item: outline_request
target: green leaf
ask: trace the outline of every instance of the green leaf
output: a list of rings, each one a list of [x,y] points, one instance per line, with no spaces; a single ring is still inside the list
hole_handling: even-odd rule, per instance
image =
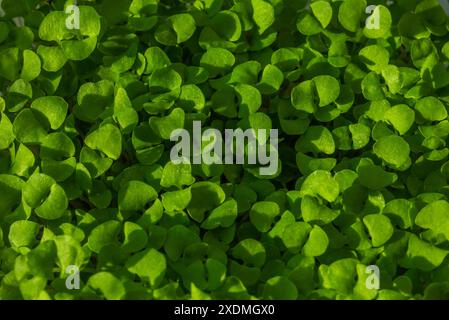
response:
[[[378,73],[382,72],[382,71],[389,63],[389,54],[388,50],[383,47],[379,45],[370,45],[372,46],[367,46],[362,49],[359,53],[361,60],[367,67],[369,69]]]
[[[361,26],[361,22],[363,21],[365,10],[367,4],[365,0],[344,0],[341,4],[339,8],[338,16],[338,20],[343,27],[347,30],[351,32],[356,32]]]
[[[410,147],[406,141],[402,138],[398,136],[394,135],[388,135],[380,139],[374,144],[373,149],[374,153],[388,164],[396,167],[400,167],[409,161]]]
[[[275,14],[273,6],[269,2],[262,0],[251,0],[253,12],[252,18],[257,26],[259,34],[263,34],[274,22],[275,18]]]
[[[269,64],[264,68],[260,82],[257,85],[257,89],[263,94],[273,94],[277,92],[280,88],[284,80],[284,76],[281,70],[277,67],[273,65]]]
[[[150,74],[154,72],[155,70],[162,69],[170,65],[171,64],[170,60],[166,54],[161,48],[157,47],[149,47],[145,52],[146,63],[145,72],[146,74]]]
[[[264,287],[263,291],[263,295],[264,299],[275,300],[296,300],[298,296],[297,288],[287,277],[283,276],[275,276],[275,277],[268,279]]]
[[[332,135],[326,127],[322,126],[312,126],[307,129],[306,133],[297,140],[295,147],[296,150],[305,153],[309,152],[318,153],[322,152],[328,155],[335,153],[335,143]]]
[[[312,3],[311,2],[310,8],[311,8],[314,15],[318,20],[323,28],[327,27],[331,21],[333,12],[332,8],[329,2],[323,1],[316,1]]]
[[[23,51],[23,66],[21,74],[21,78],[26,81],[31,81],[38,77],[41,72],[41,61],[38,55],[32,51],[27,49]]]
[[[405,75],[401,74],[400,68],[394,65],[388,65],[381,70],[382,76],[384,78],[387,85],[391,93],[394,94],[398,93],[402,88],[404,80],[404,76]]]
[[[363,165],[358,167],[357,171],[360,184],[370,189],[375,190],[381,190],[394,183],[398,178],[396,174],[388,172],[382,169],[383,168],[372,164]]]
[[[97,42],[97,37],[89,37],[82,40],[73,40],[63,41],[61,44],[61,48],[64,54],[68,60],[73,60],[78,61],[86,59],[90,56],[95,49]]]
[[[164,249],[170,259],[174,261],[178,260],[184,252],[185,248],[192,244],[200,242],[200,239],[198,235],[186,227],[182,225],[175,225],[170,228],[167,233],[166,240],[164,244]]]
[[[13,81],[17,79],[20,71],[19,66],[20,57],[19,48],[5,48],[0,50],[0,76],[10,81]]]
[[[232,256],[237,259],[241,259],[245,264],[245,265],[257,267],[261,267],[265,264],[266,258],[266,251],[263,245],[258,241],[254,239],[246,239],[239,242],[232,250]]]
[[[144,251],[134,254],[126,263],[126,267],[128,271],[138,276],[142,279],[149,282],[151,286],[157,286],[162,280],[166,271],[167,267],[166,259],[164,255],[156,250],[151,248]]]
[[[95,227],[91,232],[88,238],[88,245],[91,250],[96,253],[100,253],[103,248],[109,245],[113,245],[118,243],[117,237],[120,231],[121,227],[120,222],[113,220],[109,220]]]
[[[346,258],[335,261],[328,266],[324,265],[320,266],[319,271],[319,275],[322,279],[324,288],[333,289],[340,293],[349,294],[353,289],[355,282],[357,260],[350,258]]]
[[[47,220],[52,220],[60,218],[66,211],[68,207],[68,200],[65,192],[63,188],[57,184],[55,180],[46,174],[34,173],[23,187],[23,199],[30,207],[34,209],[35,213],[40,217]]]
[[[60,132],[56,132],[47,135],[43,140],[41,144],[41,150],[40,154],[41,158],[46,159],[62,160],[75,156],[75,146],[70,138],[65,134]]]
[[[385,120],[392,124],[395,129],[397,130],[400,135],[404,135],[413,125],[415,120],[415,114],[413,110],[406,105],[402,104],[393,107],[387,110],[385,114]]]
[[[203,54],[201,58],[200,65],[205,68],[208,72],[210,78],[214,78],[218,75],[223,75],[227,71],[233,66],[235,62],[235,58],[233,54],[229,51],[225,49],[219,48],[210,48]]]
[[[190,202],[192,197],[190,189],[187,188],[187,189],[175,191],[167,192],[162,195],[162,201],[164,208],[168,211],[181,211],[185,209],[188,205]]]
[[[82,248],[78,240],[71,236],[67,235],[59,235],[61,236],[56,236],[53,240],[56,245],[57,251],[57,263],[63,271],[67,270],[67,267],[71,265],[82,265],[88,255],[86,251]]]
[[[414,268],[428,272],[433,270],[439,266],[440,266],[443,261],[449,252],[449,251],[438,248],[427,242],[420,239],[415,235],[411,234],[409,238],[406,256],[402,259],[401,264],[408,268]]]
[[[175,32],[177,36],[177,44],[187,41],[194,34],[196,27],[194,18],[190,14],[186,13],[181,14],[173,15],[168,18],[168,21]]]
[[[425,97],[417,101],[415,108],[418,114],[423,120],[428,121],[441,121],[447,118],[448,115],[447,110],[443,103],[435,97]]]
[[[13,130],[13,126],[11,122],[8,117],[4,114],[0,112],[0,150],[2,150],[8,148],[15,139],[14,133]]]
[[[138,124],[139,120],[137,112],[134,109],[125,90],[122,88],[118,88],[114,100],[114,115],[115,119],[123,130],[126,132],[131,130]]]
[[[164,68],[156,69],[151,75],[149,79],[149,84],[150,92],[154,94],[159,94],[164,93],[171,92],[180,88],[182,83],[182,79],[180,75],[174,70],[168,67]]]
[[[374,72],[370,72],[363,78],[362,83],[361,83],[363,96],[368,100],[372,101],[376,101],[384,99],[385,97],[383,90],[381,86],[380,81],[378,75]]]
[[[230,10],[224,10],[219,12],[210,19],[210,25],[219,36],[229,41],[235,41],[239,40],[242,32],[242,28],[240,20],[238,15],[234,12]]]
[[[157,193],[154,188],[141,181],[129,181],[120,188],[118,195],[118,205],[121,210],[128,211],[139,211],[144,209],[149,203],[157,198]]]
[[[38,242],[36,238],[39,230],[39,225],[35,222],[24,220],[20,220],[14,222],[10,227],[8,237],[8,239],[12,246],[16,248],[25,247],[31,247]]]
[[[12,211],[18,207],[21,201],[22,189],[24,182],[23,180],[15,176],[11,175],[4,174],[0,174],[0,215],[3,216],[12,213]]]
[[[32,102],[31,107],[32,108],[40,112],[47,120],[50,125],[51,129],[55,130],[59,128],[64,123],[67,113],[68,109],[68,105],[66,101],[60,97],[56,96],[47,96],[38,98]]]
[[[180,164],[175,164],[172,162],[168,162],[165,166],[163,170],[161,180],[160,182],[161,186],[167,188],[173,186],[177,186],[178,188],[182,188],[182,186],[189,185],[193,184],[195,182],[195,178],[191,174],[191,165],[182,163]]]
[[[181,87],[181,92],[178,103],[179,106],[186,110],[193,111],[200,111],[204,109],[205,105],[205,98],[203,93],[199,87],[194,84],[188,84]]]
[[[126,292],[125,288],[122,282],[116,277],[112,273],[103,271],[93,274],[88,280],[87,285],[95,290],[99,290],[104,297],[108,300],[120,300],[125,298]]]
[[[325,231],[318,226],[315,225],[309,233],[309,237],[303,248],[303,251],[306,256],[310,256],[314,257],[323,255],[326,251],[328,247],[329,243],[329,239]]]
[[[383,215],[377,214],[366,215],[363,219],[363,221],[368,230],[369,234],[371,237],[372,243],[374,247],[379,247],[386,243],[393,235],[394,229],[388,217]]]
[[[308,176],[305,180],[301,187],[300,193],[302,197],[306,195],[316,196],[318,195],[328,202],[332,202],[336,200],[339,194],[339,186],[338,184],[329,172],[322,170],[317,170]]]
[[[349,125],[349,130],[351,134],[352,138],[352,146],[355,151],[364,147],[369,144],[371,133],[371,129],[367,126],[361,123],[357,123],[359,124],[353,124]]]
[[[185,116],[185,112],[179,108],[174,108],[171,113],[164,117],[154,117],[150,118],[150,127],[162,137],[160,138],[166,139],[166,140],[170,139],[172,133],[177,129],[182,129],[184,126]]]
[[[252,207],[249,214],[250,220],[255,227],[261,232],[266,232],[270,230],[273,222],[275,218],[280,212],[279,206],[275,202],[264,201],[260,202],[256,202]]]
[[[315,100],[314,89],[314,85],[312,81],[305,81],[300,83],[300,84],[293,88],[291,95],[291,101],[293,106],[298,110],[305,111],[303,112],[311,113],[315,112],[315,105],[314,98]]]
[[[319,106],[321,107],[329,105],[333,102],[339,97],[340,93],[340,85],[336,79],[330,76],[318,76],[312,79],[315,86],[319,100]]]
[[[214,209],[201,225],[202,228],[207,229],[214,229],[220,227],[227,228],[233,225],[237,217],[237,203],[233,198],[222,203],[221,205]]]
[[[84,121],[93,122],[102,114],[109,105],[109,104],[113,102],[114,90],[113,84],[108,80],[102,80],[95,83],[90,82],[82,84],[78,91],[77,98],[78,106],[75,108],[74,113],[76,117]]]
[[[187,208],[188,214],[196,221],[201,223],[204,219],[206,211],[212,210],[217,207],[224,202],[225,198],[225,194],[222,188],[218,185],[214,183],[206,181],[202,181],[194,183],[191,187],[192,199]]]
[[[279,68],[283,71],[290,71],[295,68],[299,66],[299,61],[301,60],[301,56],[300,53],[292,48],[281,48],[273,52],[271,59],[271,63]]]
[[[254,85],[257,82],[259,73],[261,69],[260,63],[256,61],[249,61],[235,66],[233,70],[229,82],[230,83],[242,83]]]
[[[105,124],[89,134],[85,140],[86,145],[92,149],[100,151],[113,160],[117,160],[120,156],[122,152],[122,137],[119,129],[115,125],[111,124]]]
[[[31,150],[26,147],[25,145],[21,144],[20,144],[18,148],[17,152],[15,156],[14,162],[12,163],[11,172],[12,173],[19,176],[29,176],[31,170],[35,163],[35,157]]]
[[[40,113],[38,113],[32,109],[23,109],[17,116],[14,120],[13,124],[13,128],[14,134],[19,142],[26,144],[38,144],[46,137],[47,133],[47,127],[42,123]]]
[[[297,28],[300,33],[304,35],[309,36],[316,35],[322,32],[322,25],[319,20],[318,20],[308,12],[304,11],[305,12],[301,12],[298,18],[297,24]]]
[[[8,110],[12,112],[16,112],[20,110],[25,106],[29,99],[31,99],[33,94],[33,90],[31,84],[21,79],[15,81],[9,88],[7,98],[6,96],[7,102]]]
[[[38,45],[37,52],[40,57],[42,61],[42,68],[46,71],[51,72],[55,72],[61,69],[67,61],[67,59],[64,54],[61,48],[42,45]]]
[[[332,158],[316,158],[310,157],[304,154],[299,152],[296,156],[296,163],[300,171],[304,175],[308,175],[317,170],[321,170],[330,171],[334,168],[336,164],[336,160]]]
[[[280,235],[281,240],[285,246],[290,252],[295,253],[299,252],[307,241],[307,237],[310,233],[311,227],[308,223],[302,222],[294,222],[295,221],[285,226],[284,230]]]
[[[304,196],[301,203],[301,209],[303,217],[305,222],[314,222],[322,224],[326,224],[331,222],[337,218],[340,214],[340,210],[333,210],[324,205],[325,204],[320,203],[319,199],[309,196]]]
[[[421,209],[416,217],[415,224],[425,229],[429,229],[433,231],[436,236],[440,234],[447,239],[449,239],[449,225],[448,221],[449,209],[449,203],[444,200],[440,200],[431,203],[427,205],[422,209]]]
[[[394,224],[404,229],[410,228],[413,224],[414,219],[417,213],[414,203],[408,200],[404,199],[393,199],[385,205],[382,213],[388,216],[392,222]]]

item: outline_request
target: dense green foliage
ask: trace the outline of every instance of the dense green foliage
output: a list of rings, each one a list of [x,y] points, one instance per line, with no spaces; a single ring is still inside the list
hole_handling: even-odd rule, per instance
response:
[[[79,29],[68,29],[66,8],[74,1],[3,0],[0,36],[0,299],[249,299],[449,299],[449,118],[449,44],[448,19],[437,0],[396,0],[388,6],[384,1],[346,0],[274,0],[79,0]],[[202,120],[202,128],[279,128],[279,171],[273,176],[260,176],[258,165],[178,164],[170,162],[171,132],[179,128],[191,129],[193,120]],[[76,266],[80,269],[80,290],[66,288],[67,267]],[[380,269],[380,289],[368,288],[366,266],[375,265]],[[368,19],[367,6],[379,4]]]

